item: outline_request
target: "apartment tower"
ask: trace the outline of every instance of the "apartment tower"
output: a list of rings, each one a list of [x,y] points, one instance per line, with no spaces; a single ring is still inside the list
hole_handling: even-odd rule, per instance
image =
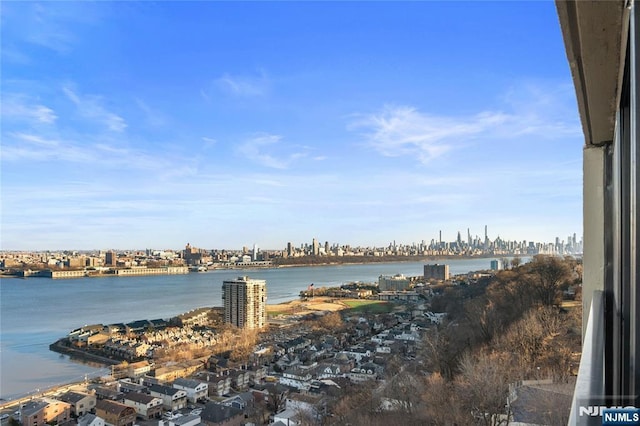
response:
[[[449,269],[449,265],[443,264],[429,264],[424,266],[424,279],[448,280],[450,276]]]
[[[224,317],[225,323],[230,323],[240,328],[257,329],[263,328],[266,324],[266,280],[250,279],[247,275],[233,280],[223,281],[222,291],[222,295],[224,303]]]

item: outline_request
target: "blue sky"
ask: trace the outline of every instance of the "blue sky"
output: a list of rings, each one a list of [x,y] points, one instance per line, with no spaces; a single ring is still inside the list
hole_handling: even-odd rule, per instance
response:
[[[235,249],[255,244],[270,250],[317,240],[362,246],[431,241],[442,230],[444,239],[454,240],[458,230],[482,236],[487,224],[490,238],[548,241],[582,231],[581,167],[583,141],[571,78],[553,1],[524,2],[1,2],[2,108],[1,148],[2,250],[130,248],[181,248],[188,242],[197,247]]]

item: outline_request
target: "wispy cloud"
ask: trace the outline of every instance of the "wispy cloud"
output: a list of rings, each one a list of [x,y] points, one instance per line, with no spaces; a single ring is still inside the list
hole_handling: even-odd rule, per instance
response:
[[[147,123],[152,126],[156,127],[164,125],[166,121],[166,119],[163,114],[152,108],[146,103],[142,100],[138,98],[135,99],[136,104],[140,110],[144,113]]]
[[[264,72],[260,72],[260,74],[256,76],[238,75],[233,75],[226,73],[215,80],[215,85],[221,90],[225,92],[236,96],[245,97],[263,96],[268,93],[271,85],[270,80]]]
[[[2,97],[2,101],[0,107],[3,119],[26,121],[33,123],[38,123],[51,124],[55,122],[58,117],[52,109],[35,101],[31,100],[27,96],[14,94],[15,95],[6,95]]]
[[[105,109],[102,105],[102,100],[100,97],[91,95],[83,96],[76,93],[72,88],[66,86],[62,89],[65,94],[77,107],[78,113],[85,117],[99,122],[110,130],[117,132],[121,132],[125,130],[127,126],[125,119],[118,115]]]
[[[54,160],[78,163],[85,163],[95,160],[95,155],[85,147],[40,135],[32,133],[20,132],[12,132],[3,137],[3,146],[0,154],[3,161],[49,161]]]
[[[306,156],[306,153],[297,152],[285,155],[279,157],[274,154],[266,152],[266,148],[278,145],[282,139],[280,135],[262,134],[253,137],[247,140],[238,147],[237,151],[248,159],[256,163],[266,167],[278,169],[286,169],[297,159]]]
[[[59,142],[55,140],[45,138],[38,135],[31,134],[18,132],[9,134],[19,140],[36,145],[48,147],[55,147],[59,146]]]
[[[368,115],[357,120],[350,125],[351,129],[364,128],[368,144],[383,155],[392,157],[409,155],[416,156],[424,163],[440,156],[448,151],[462,139],[467,139],[504,123],[509,118],[501,113],[494,113],[486,112],[462,119],[421,113],[414,108],[405,106],[395,107],[386,106],[381,112]]]
[[[580,127],[572,108],[566,108],[567,101],[573,94],[562,87],[556,90],[545,90],[535,85],[523,85],[511,90],[503,98],[504,106],[503,110],[485,111],[466,116],[442,115],[423,112],[412,106],[386,106],[380,111],[368,114],[358,114],[348,127],[352,130],[359,130],[363,132],[366,144],[381,154],[388,157],[411,156],[426,164],[452,150],[460,148],[477,140],[488,141],[492,139],[516,139],[531,136],[548,139],[561,138],[580,135]]]
[[[32,24],[28,37],[28,41],[56,51],[60,53],[64,53],[68,52],[75,41],[75,37],[65,26],[61,25],[59,17],[51,6],[46,4],[37,3],[32,6]]]

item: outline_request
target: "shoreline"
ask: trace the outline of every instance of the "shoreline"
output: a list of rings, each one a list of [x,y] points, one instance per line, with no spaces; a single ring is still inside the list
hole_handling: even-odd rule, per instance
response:
[[[359,256],[348,256],[348,261],[326,261],[314,262],[313,259],[324,260],[328,257],[318,257],[311,259],[306,259],[313,261],[307,262],[295,262],[282,264],[274,263],[270,265],[240,265],[221,267],[211,267],[206,271],[199,272],[189,271],[185,274],[198,273],[204,273],[214,271],[227,271],[240,270],[263,269],[296,268],[329,266],[352,265],[361,265],[385,263],[408,263],[424,261],[435,261],[481,259],[498,258],[527,257],[527,255],[515,255],[511,254],[499,255],[484,254],[480,255],[459,255],[419,256],[397,256],[381,257],[369,256],[360,258]],[[144,276],[153,276],[182,275],[184,274],[160,273],[136,274],[129,274],[123,275],[112,273],[103,273],[87,274],[82,276],[56,277],[50,277],[37,274],[51,269],[46,268],[34,271],[34,275],[24,276],[19,275],[25,270],[14,270],[15,272],[11,274],[0,274],[0,278],[20,278],[24,279],[33,278],[58,279],[87,278],[98,278],[111,277],[128,278]],[[87,271],[84,269],[62,269],[57,271]]]
[[[67,319],[58,321],[62,326],[55,333],[37,341],[36,353],[45,352],[53,354],[48,347],[79,325],[97,322],[112,323],[122,320],[132,321],[144,318],[162,318],[177,315],[202,305],[203,297],[209,298],[206,306],[222,307],[216,277],[243,273],[230,270],[210,273],[197,273],[173,277],[160,276],[144,278],[144,282],[154,288],[164,289],[152,300],[163,309],[140,307],[139,312],[117,309],[118,314],[96,318],[92,312],[96,297],[83,297],[73,303],[84,303],[87,308],[80,311],[75,319],[76,310],[62,303],[59,296],[87,286],[93,289],[107,289],[118,282],[117,287],[133,298],[145,296],[146,287],[131,284],[143,281],[142,277],[132,280],[86,280],[79,288],[74,280],[64,280],[59,283],[45,280],[27,281],[6,280],[12,291],[6,294],[14,298],[3,298],[3,309],[14,318],[21,318],[18,306],[35,291],[47,300],[62,304],[61,315],[65,315]],[[406,258],[402,261],[380,263],[360,262],[356,265],[330,266],[323,268],[305,268],[318,265],[288,265],[283,268],[272,268],[269,275],[278,284],[269,290],[268,307],[269,319],[275,319],[274,324],[279,325],[284,317],[293,314],[297,316],[300,310],[300,291],[307,290],[309,282],[315,281],[316,289],[323,285],[330,286],[354,281],[373,282],[383,273],[407,272],[411,275],[419,275],[422,269],[422,262],[413,262]],[[8,377],[3,383],[3,397],[30,392],[37,387],[18,377],[9,381]],[[463,260],[459,258],[444,262],[459,266],[453,269],[458,272],[487,268],[490,264],[482,259]],[[39,329],[14,320],[16,329],[39,334]],[[39,380],[47,383],[53,374],[39,372],[33,376],[33,383]],[[19,353],[9,346],[8,351],[13,357],[11,362],[21,368]],[[50,308],[40,312],[38,318],[46,318],[59,313]],[[56,358],[50,365],[60,362],[62,366],[70,362],[65,354],[66,360]],[[88,357],[76,352],[73,360],[81,362]],[[33,375],[27,370],[24,375],[31,380]],[[312,310],[325,310],[316,304]],[[168,298],[175,298],[175,302],[167,302]],[[56,284],[63,284],[60,292]],[[6,365],[9,369],[12,364],[7,361]],[[284,313],[281,318],[276,312]],[[185,286],[176,283],[190,284]]]

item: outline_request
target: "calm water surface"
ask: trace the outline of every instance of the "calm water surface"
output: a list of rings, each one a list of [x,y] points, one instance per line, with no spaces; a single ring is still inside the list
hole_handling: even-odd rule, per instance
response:
[[[67,357],[50,351],[47,346],[73,329],[86,324],[128,322],[141,319],[169,318],[199,307],[222,306],[221,293],[222,281],[243,275],[267,281],[268,303],[273,304],[294,299],[313,282],[315,287],[334,286],[353,281],[376,282],[379,275],[391,275],[399,273],[409,276],[422,275],[425,262],[392,263],[236,270],[221,270],[172,276],[112,277],[53,280],[44,278],[17,279],[13,278],[0,280],[0,398],[9,399],[56,385],[82,379],[86,373],[90,376],[106,374],[107,370],[72,361]],[[489,268],[491,259],[446,260],[452,274],[456,274]]]

